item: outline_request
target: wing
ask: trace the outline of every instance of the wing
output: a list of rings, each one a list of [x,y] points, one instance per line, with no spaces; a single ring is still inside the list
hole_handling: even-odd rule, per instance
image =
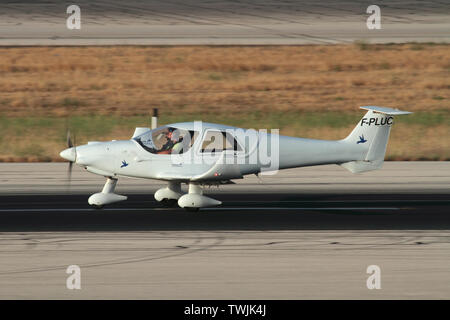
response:
[[[243,177],[238,164],[231,163],[227,163],[224,161],[226,152],[222,152],[222,153],[218,160],[208,169],[204,172],[200,174],[179,173],[163,172],[157,174],[155,178],[157,179],[166,180],[188,181],[199,182],[208,182],[221,181],[235,179],[242,179]]]

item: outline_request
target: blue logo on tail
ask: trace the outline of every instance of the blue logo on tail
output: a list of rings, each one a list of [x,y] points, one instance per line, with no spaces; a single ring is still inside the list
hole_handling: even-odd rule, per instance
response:
[[[122,162],[122,163],[121,167],[119,168],[121,168],[125,167],[129,165],[124,159]]]
[[[357,141],[357,144],[368,142],[366,141],[368,140],[364,139],[364,135],[361,135],[360,137],[359,135],[359,139],[361,140]]]

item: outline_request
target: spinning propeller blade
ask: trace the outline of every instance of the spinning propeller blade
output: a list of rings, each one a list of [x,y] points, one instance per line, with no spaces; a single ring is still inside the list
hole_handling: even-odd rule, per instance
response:
[[[67,144],[68,148],[74,147],[73,146],[73,144],[71,140],[70,130],[68,128],[67,133]]]
[[[72,143],[71,134],[69,128],[67,131],[67,147],[69,148],[73,148],[75,155],[75,162],[76,160],[76,155],[77,157],[76,148],[76,138],[74,134],[74,143]],[[72,170],[74,161],[69,161],[68,173],[68,180],[70,186],[71,182]]]

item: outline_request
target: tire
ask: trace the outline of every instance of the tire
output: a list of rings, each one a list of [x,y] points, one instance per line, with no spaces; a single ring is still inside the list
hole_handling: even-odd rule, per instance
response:
[[[177,204],[178,200],[176,199],[163,199],[163,200],[159,202],[163,205],[161,206],[168,207],[173,207],[177,206]]]

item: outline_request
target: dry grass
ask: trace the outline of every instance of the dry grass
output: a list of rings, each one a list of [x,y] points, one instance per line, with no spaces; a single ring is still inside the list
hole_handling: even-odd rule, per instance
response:
[[[450,45],[368,45],[356,44],[352,45],[320,46],[207,47],[203,46],[181,47],[44,47],[0,48],[0,117],[7,118],[38,116],[66,116],[111,115],[125,117],[148,115],[154,107],[159,107],[161,114],[180,117],[193,114],[211,118],[228,116],[235,125],[240,123],[237,119],[250,116],[254,113],[315,112],[341,111],[355,113],[359,105],[378,105],[401,108],[412,111],[425,111],[450,110]],[[0,160],[37,160],[56,159],[52,152],[58,148],[56,141],[34,145],[34,155],[21,155],[20,151],[33,146],[25,134],[20,138],[6,134],[0,142]],[[420,139],[424,151],[435,145],[429,158],[448,159],[448,148],[448,124],[441,124],[431,132],[421,135],[421,131],[430,129],[423,123],[413,135],[425,137]],[[418,146],[409,146],[403,151],[401,141],[393,140],[394,150],[389,156],[395,158],[413,159]],[[307,128],[308,136],[319,136],[324,138],[335,137],[337,130],[348,130],[347,125],[339,129]],[[283,134],[304,135],[303,128],[279,125]],[[116,138],[120,130],[117,128],[101,136]],[[42,140],[54,133],[41,129]],[[4,149],[16,140],[17,150]],[[251,125],[257,127],[264,123],[255,120]],[[94,135],[85,139],[95,139]]]
[[[353,110],[359,105],[371,104],[405,108],[413,111],[449,108],[450,70],[450,45],[423,45],[419,51],[411,44],[370,46],[344,45],[332,46],[206,47],[55,47],[0,48],[0,113],[4,115],[26,115],[31,112],[41,114],[63,115],[69,112],[79,114],[93,113],[130,115],[145,114],[153,107],[159,107],[168,112],[224,112],[241,113],[247,110],[306,110],[310,111],[339,110]]]

